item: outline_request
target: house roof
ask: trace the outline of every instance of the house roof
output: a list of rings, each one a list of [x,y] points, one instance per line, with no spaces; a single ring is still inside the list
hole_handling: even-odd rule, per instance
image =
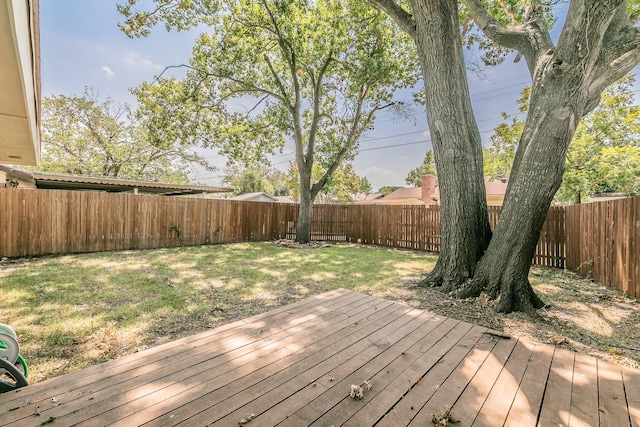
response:
[[[289,196],[275,196],[275,197],[279,203],[297,203],[294,199]]]
[[[496,179],[492,180],[488,177],[485,176],[485,186],[487,195],[505,195],[508,183],[507,179],[501,180],[503,179]]]
[[[361,200],[354,203],[359,204],[373,204],[382,205],[401,204],[405,205],[416,204],[424,204],[422,197],[422,187],[412,187],[410,188],[399,188],[383,198],[375,200]],[[496,196],[505,195],[508,181],[499,179],[492,180],[488,177],[484,178],[487,196]],[[434,193],[428,196],[435,200],[439,200],[439,186],[436,185]]]
[[[353,195],[353,202],[355,203],[363,201],[374,200],[379,199],[384,197],[384,194],[380,193],[370,193],[368,194],[363,192],[359,192]]]
[[[380,200],[405,199],[409,199],[413,198],[421,200],[422,196],[422,187],[412,187],[410,188],[400,188],[394,191]]]
[[[251,201],[252,201],[261,197],[270,199],[270,201],[277,202],[278,200],[277,198],[270,195],[264,192],[254,192],[252,193],[247,193],[233,197],[230,198],[230,200]]]
[[[193,194],[231,192],[231,188],[194,185],[171,184],[155,182],[150,182],[109,178],[54,174],[27,171],[9,167],[10,166],[0,165],[0,171],[4,171],[10,176],[27,181],[33,182],[38,189],[88,190],[112,192],[127,192],[132,191],[137,188],[143,193],[169,196]]]
[[[487,196],[494,195],[505,195],[508,183],[508,179],[492,179],[486,176],[484,178],[484,182]],[[439,196],[439,186],[436,185],[434,195]]]

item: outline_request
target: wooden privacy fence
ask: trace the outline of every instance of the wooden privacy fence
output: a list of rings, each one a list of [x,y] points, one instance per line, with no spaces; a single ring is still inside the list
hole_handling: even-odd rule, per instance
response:
[[[188,198],[178,197],[174,198],[125,194],[52,190],[0,189],[0,256],[11,257],[61,253],[76,253],[132,249],[139,249],[235,242],[268,240],[284,238],[287,223],[284,219],[296,211],[296,206],[292,205]]]
[[[566,240],[567,253],[566,258],[566,267],[606,285],[640,299],[640,197],[635,197],[609,201],[569,206],[565,208],[567,225]]]
[[[288,204],[166,197],[53,190],[0,189],[0,257],[10,257],[132,249],[139,249],[251,241],[264,241],[295,237],[298,215],[298,205]],[[533,260],[535,264],[576,270],[599,281],[636,297],[640,296],[640,197],[566,207],[551,207],[543,227]],[[312,239],[319,240],[352,242],[439,252],[441,239],[439,206],[317,205],[313,208]],[[500,207],[489,207],[489,214],[492,227],[497,223]]]

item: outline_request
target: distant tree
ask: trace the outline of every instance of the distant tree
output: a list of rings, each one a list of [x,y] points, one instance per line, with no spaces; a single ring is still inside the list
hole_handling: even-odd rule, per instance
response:
[[[96,93],[90,88],[85,88],[82,96],[53,95],[42,100],[42,158],[37,170],[46,172],[174,183],[188,183],[188,178],[184,171],[189,163],[196,163],[211,169],[204,159],[184,146],[177,144],[152,145],[148,139],[145,126],[136,118],[135,113],[129,105],[116,106],[110,98],[100,102]]]
[[[365,194],[371,194],[372,190],[372,186],[368,179],[365,177],[361,177],[360,180],[358,187],[358,191]]]
[[[635,79],[634,75],[629,75],[604,91],[597,107],[582,119],[576,130],[568,151],[565,163],[565,171],[562,183],[555,197],[557,201],[580,203],[584,198],[597,193],[608,192],[621,192],[635,194],[640,190],[640,121],[640,107],[634,105],[633,86]],[[484,151],[485,173],[494,178],[507,177],[510,172],[518,145],[525,123],[514,118],[510,123],[502,123],[495,130],[491,138],[492,145]],[[521,112],[527,112],[530,89],[526,88],[522,93],[519,103]]]
[[[557,200],[580,203],[584,197],[603,192],[615,192],[636,193],[640,185],[640,114],[640,107],[635,105],[633,86],[636,77],[629,75],[605,90],[597,107],[582,120],[576,131],[572,142],[568,150],[563,181],[556,195]]]
[[[334,202],[345,203],[349,203],[353,201],[355,195],[361,192],[371,191],[371,187],[366,177],[360,177],[355,173],[351,164],[347,163],[336,170],[326,184],[321,192],[318,196],[318,201],[322,203]],[[294,164],[292,164],[287,175],[287,181],[290,193],[295,200],[299,200],[300,196],[299,186],[298,169]],[[320,169],[316,167],[311,174],[314,179],[322,173]]]
[[[420,187],[422,184],[422,177],[429,174],[438,176],[436,171],[434,155],[432,150],[428,150],[425,155],[423,162],[420,166],[410,171],[405,180],[406,184],[415,187]]]
[[[415,85],[417,75],[412,43],[381,14],[360,0],[342,0],[296,1],[196,0],[176,2],[152,0],[151,12],[137,10],[138,0],[129,0],[118,8],[127,20],[120,27],[130,36],[146,36],[156,22],[164,21],[167,28],[188,29],[204,23],[211,28],[212,34],[203,34],[198,38],[184,79],[158,77],[153,84],[145,83],[135,92],[150,118],[153,135],[158,141],[198,142],[208,146],[214,146],[231,159],[254,160],[283,145],[288,138],[294,141],[299,176],[300,210],[296,241],[307,242],[310,238],[310,222],[313,202],[342,164],[351,160],[357,151],[357,143],[361,135],[373,126],[376,113],[382,109],[402,106],[392,98],[397,89]],[[314,165],[321,173],[313,178]],[[251,103],[250,107],[243,109],[241,103]]]
[[[256,192],[264,192],[270,195],[277,196],[289,195],[285,180],[286,177],[284,173],[264,163],[255,162],[245,166],[235,164],[231,164],[225,169],[224,174],[223,182],[234,189],[234,195],[238,195]]]
[[[378,191],[379,193],[384,195],[385,196],[390,194],[398,189],[402,188],[404,187],[396,186],[382,186]]]
[[[231,186],[234,190],[233,194],[237,195],[255,192],[264,192],[268,194],[273,194],[274,190],[272,185],[268,179],[268,174],[262,164],[253,164],[247,167],[243,167],[236,165],[229,166],[225,171],[223,181],[227,185]]]

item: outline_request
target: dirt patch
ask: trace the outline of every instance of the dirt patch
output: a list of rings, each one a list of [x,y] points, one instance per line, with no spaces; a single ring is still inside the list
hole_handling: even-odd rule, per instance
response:
[[[299,243],[292,240],[283,239],[277,240],[273,242],[275,245],[288,248],[299,249],[312,249],[327,248],[332,246],[332,244],[327,242],[321,241],[313,241],[306,243]]]
[[[530,282],[547,305],[538,311],[537,316],[532,316],[521,313],[499,314],[493,310],[493,302],[484,297],[472,299],[454,299],[432,288],[414,288],[415,299],[409,298],[399,301],[450,317],[501,331],[510,336],[552,345],[601,358],[616,363],[640,369],[640,302],[619,292],[569,272],[551,268],[533,267],[530,274]]]

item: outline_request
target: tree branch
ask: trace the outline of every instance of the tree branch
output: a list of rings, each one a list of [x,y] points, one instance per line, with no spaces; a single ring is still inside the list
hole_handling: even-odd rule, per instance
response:
[[[591,93],[597,94],[601,93],[604,89],[630,72],[634,67],[640,63],[640,40],[636,41],[634,49],[627,52],[602,68],[598,78],[594,79],[589,88]],[[637,29],[633,31],[638,31]]]
[[[333,50],[330,49],[327,57],[318,73],[317,77],[313,78],[314,87],[313,104],[313,116],[311,126],[310,125],[309,138],[307,144],[307,159],[312,159],[315,151],[315,140],[319,121],[322,116],[320,109],[320,100],[322,89],[323,79],[326,72],[333,59]]]
[[[278,99],[285,104],[290,108],[293,106],[288,102],[287,96],[287,92],[284,85],[282,81],[278,75],[272,63],[267,54],[264,54],[264,59],[278,87],[282,94],[276,99]]]
[[[494,18],[485,8],[482,4],[481,0],[461,0],[469,10],[471,15],[478,26],[485,34],[489,38],[501,46],[518,51],[524,55],[527,62],[530,73],[533,76],[539,57],[545,52],[554,47],[548,32],[545,28],[543,15],[539,7],[532,7],[527,13],[526,23],[512,26],[505,26]]]
[[[409,35],[412,39],[416,39],[416,26],[412,15],[404,9],[393,0],[370,0],[371,3],[389,15],[399,27]]]
[[[599,68],[596,79],[592,83],[590,90],[595,93],[599,93],[612,83],[620,79],[635,67],[640,61],[640,29],[636,28],[628,15],[626,2],[622,2],[618,7],[605,34],[603,44],[603,51],[599,58]]]
[[[250,84],[244,80],[235,78],[227,75],[224,75],[202,70],[185,64],[173,66],[168,66],[154,79],[154,83],[159,81],[162,75],[170,68],[188,68],[205,76],[196,86],[199,87],[206,78],[211,77],[227,80],[229,81],[245,87],[245,89],[234,91],[239,93],[244,92],[256,92],[271,96],[280,101],[286,104],[286,100],[280,95],[270,90]],[[284,89],[282,93],[285,93]]]
[[[312,197],[315,197],[322,189],[330,177],[340,165],[348,153],[355,145],[361,135],[363,130],[371,123],[376,112],[395,105],[395,102],[389,103],[385,105],[374,108],[366,114],[366,118],[362,120],[362,107],[368,91],[369,87],[363,88],[363,95],[359,100],[353,122],[348,136],[342,148],[335,158],[330,166],[317,183],[313,184],[311,189]]]
[[[281,32],[276,19],[265,0],[262,0],[262,3],[274,28],[283,57],[289,66],[289,71],[293,82],[294,88],[295,100],[293,105],[288,104],[292,119],[294,130],[294,142],[296,145],[296,154],[298,163],[310,168],[303,154],[302,137],[302,129],[300,124],[301,90],[300,83],[298,79],[296,67],[295,52],[288,46],[284,37]]]

